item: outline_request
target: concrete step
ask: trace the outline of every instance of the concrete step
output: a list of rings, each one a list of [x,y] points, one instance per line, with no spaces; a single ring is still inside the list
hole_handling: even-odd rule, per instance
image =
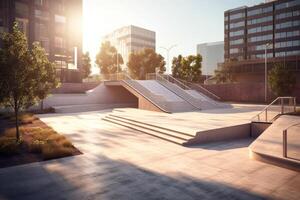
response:
[[[76,104],[74,105],[57,106],[53,106],[54,109],[56,113],[68,113],[83,112],[94,111],[107,109],[116,108],[133,107],[135,106],[132,104]]]
[[[184,133],[179,132],[168,129],[162,128],[157,126],[149,125],[135,121],[131,120],[128,120],[125,118],[116,117],[111,115],[109,115],[105,117],[111,119],[113,119],[122,122],[142,128],[153,131],[168,135],[168,136],[175,137],[179,139],[185,140],[189,140],[190,139],[194,137],[192,135],[188,135]]]
[[[101,120],[107,121],[121,126],[122,126],[138,131],[155,137],[171,142],[176,144],[183,145],[187,142],[187,140],[182,138],[179,138],[175,136],[160,132],[145,128],[134,124],[135,123],[130,123],[123,121],[119,120],[121,119],[117,119],[110,117],[106,117]]]
[[[176,133],[180,135],[184,135],[190,138],[196,136],[193,134],[184,132],[168,128],[152,124],[141,121],[127,117],[124,116],[120,114],[110,114],[107,116],[111,116],[116,117],[121,119],[126,120],[130,122],[138,123],[140,125],[144,126],[149,127],[156,130],[163,131],[171,132]]]

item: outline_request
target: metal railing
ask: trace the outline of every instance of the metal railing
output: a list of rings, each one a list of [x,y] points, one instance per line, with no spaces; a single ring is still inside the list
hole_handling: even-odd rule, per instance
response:
[[[296,112],[296,98],[294,97],[277,97],[273,102],[268,105],[260,112],[251,119],[251,121],[258,122],[273,122],[279,115]]]
[[[285,158],[289,157],[287,155],[287,137],[288,129],[292,128],[293,127],[300,126],[300,122],[298,122],[296,123],[291,125],[285,129],[283,131],[283,157]]]

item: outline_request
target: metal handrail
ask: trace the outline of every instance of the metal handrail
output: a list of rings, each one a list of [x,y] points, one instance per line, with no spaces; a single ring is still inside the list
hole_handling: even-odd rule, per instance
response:
[[[197,84],[193,84],[193,86],[200,88],[202,90],[203,90],[216,98],[216,99],[221,100],[221,98],[215,94],[208,90],[202,86]]]
[[[170,75],[164,75],[168,77],[168,79],[170,79],[174,81],[175,82],[177,83],[174,83],[178,85],[179,83],[179,86],[182,86],[182,89],[187,90],[185,89],[191,90],[191,88],[186,84],[185,84],[177,79]]]
[[[265,115],[265,121],[263,122],[271,122],[274,118],[273,118],[270,120],[268,120],[268,112],[270,107],[275,105],[275,104],[279,99],[280,101],[281,110],[279,114],[283,114],[285,113],[284,110],[285,105],[284,104],[284,99],[288,99],[293,100],[293,105],[292,105],[294,109],[293,109],[295,113],[296,111],[296,98],[294,97],[278,97],[274,100],[268,105],[260,112],[258,114],[251,118],[251,121],[255,121],[256,117],[258,120],[259,121],[261,121],[260,115],[264,113]],[[275,118],[276,116],[277,116],[276,114]]]
[[[300,126],[300,122],[298,122],[289,126],[283,130],[283,157],[287,158],[287,130],[291,128],[296,126]]]
[[[202,109],[201,106],[201,104],[200,106],[197,99],[196,99],[186,91],[182,88],[179,85],[178,89],[178,91],[179,89],[181,94],[178,94],[179,91],[176,92],[172,90],[173,92],[174,93],[178,95],[179,97],[183,98],[186,102],[190,104],[194,107],[198,109]],[[168,82],[172,83],[171,82],[159,74],[156,74],[156,78],[157,80],[160,79],[162,81],[164,81],[168,83]],[[165,87],[167,87],[166,85]]]

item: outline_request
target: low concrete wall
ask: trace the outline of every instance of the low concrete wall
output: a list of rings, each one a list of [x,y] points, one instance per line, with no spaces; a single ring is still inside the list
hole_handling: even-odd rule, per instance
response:
[[[196,136],[185,144],[183,145],[189,145],[207,143],[223,141],[230,140],[246,138],[250,138],[250,123],[246,123],[248,124],[244,124],[227,127],[209,130],[205,131],[197,132]]]
[[[60,94],[81,93],[85,93],[87,91],[92,89],[96,87],[101,83],[99,82],[90,82],[86,83],[63,83],[57,88],[53,90],[52,89],[52,94]]]
[[[94,89],[82,94],[53,94],[45,99],[44,102],[44,108],[47,108],[57,106],[79,105],[96,104],[138,104],[138,99],[132,94],[122,87],[106,87],[103,83],[94,88]],[[39,104],[38,107],[36,108],[39,108]]]
[[[266,123],[256,122],[252,122],[251,125],[251,137],[256,138],[262,134],[271,124],[272,123]]]
[[[251,102],[260,103],[264,102],[265,94],[264,87],[264,83],[229,83],[227,84],[219,84],[201,85],[205,88],[218,96],[224,101],[245,102]],[[300,84],[296,85],[296,86],[292,95],[296,97],[299,103],[300,99]],[[269,101],[273,100],[276,96],[269,90],[268,94],[269,98]]]

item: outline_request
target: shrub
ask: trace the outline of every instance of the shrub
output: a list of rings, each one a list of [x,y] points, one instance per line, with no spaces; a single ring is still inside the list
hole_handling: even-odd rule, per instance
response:
[[[32,123],[33,121],[38,119],[37,117],[30,113],[25,113],[23,114],[22,114],[19,116],[20,120],[21,123],[25,124]]]
[[[34,140],[33,142],[28,145],[29,152],[34,153],[41,153],[42,151],[42,146],[45,145],[45,141],[38,140]]]
[[[59,158],[67,156],[69,156],[73,155],[74,148],[73,150],[73,148],[58,146],[57,144],[53,143],[49,144],[46,144],[42,146],[42,155],[44,160],[52,159],[55,158]]]
[[[5,138],[0,138],[0,154],[5,155],[14,155],[19,153],[19,148],[21,144],[21,142],[17,142],[16,139],[8,138],[3,137]]]

